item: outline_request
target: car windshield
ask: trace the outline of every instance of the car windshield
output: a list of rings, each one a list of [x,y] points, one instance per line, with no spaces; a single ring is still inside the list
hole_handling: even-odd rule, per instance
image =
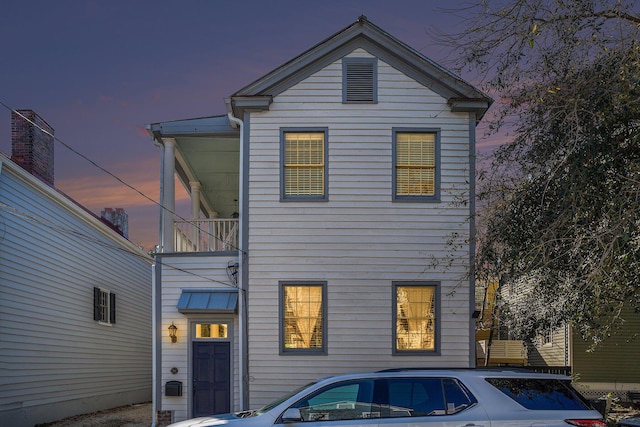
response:
[[[269,411],[275,407],[279,405],[301,391],[316,383],[312,382],[298,388],[276,400],[259,409],[255,411],[253,415],[259,415]]]

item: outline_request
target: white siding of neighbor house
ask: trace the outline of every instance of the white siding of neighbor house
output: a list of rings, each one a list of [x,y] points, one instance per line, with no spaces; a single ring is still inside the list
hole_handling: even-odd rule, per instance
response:
[[[74,203],[0,155],[0,332],[0,365],[2,372],[0,379],[0,425],[18,427],[52,421],[73,415],[135,403],[146,402],[151,399],[151,260],[147,255]],[[100,287],[116,294],[116,323],[110,326],[93,321],[93,287]]]
[[[230,289],[232,285],[226,273],[226,267],[230,261],[237,262],[237,256],[222,254],[208,256],[187,256],[183,253],[176,256],[164,255],[158,258],[161,263],[162,292],[160,304],[162,323],[159,327],[162,352],[160,364],[162,395],[161,408],[157,409],[174,411],[174,420],[183,420],[192,416],[190,412],[192,391],[191,386],[191,362],[192,322],[215,323],[226,323],[230,326],[231,355],[232,359],[231,374],[231,385],[232,389],[231,410],[239,410],[239,354],[238,337],[239,331],[237,315],[227,314],[182,314],[177,309],[177,304],[183,289]],[[181,381],[183,389],[181,397],[165,396],[164,388],[167,381]],[[168,328],[173,322],[177,327],[177,343],[170,343]],[[178,368],[178,374],[171,374],[171,368]]]
[[[469,203],[455,203],[469,198],[470,113],[451,113],[445,99],[385,63],[378,61],[378,102],[374,104],[343,104],[341,59],[276,96],[268,111],[250,115],[249,215],[249,368],[250,408],[259,407],[284,392],[319,377],[339,373],[400,367],[467,367],[470,362],[470,297],[467,273],[469,258]],[[441,203],[392,202],[392,128],[438,128],[441,132]],[[279,286],[281,280],[318,280],[327,282],[328,344],[327,355],[279,355]],[[280,202],[280,131],[284,127],[328,127],[328,201]],[[439,355],[392,355],[392,281],[440,281]],[[370,57],[368,53],[360,49],[350,56]],[[450,247],[446,244],[456,232],[456,247]]]

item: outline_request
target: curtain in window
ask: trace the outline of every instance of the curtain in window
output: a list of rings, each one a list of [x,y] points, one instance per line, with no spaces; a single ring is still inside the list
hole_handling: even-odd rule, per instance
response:
[[[417,196],[435,195],[435,133],[397,133],[396,138],[396,191],[397,195]]]
[[[431,286],[397,286],[397,317],[396,322],[397,350],[433,350],[435,347],[435,308],[434,304],[435,298],[435,287]]]
[[[285,195],[324,195],[324,132],[285,132]]]
[[[284,286],[285,311],[285,327],[288,327],[290,332],[285,334],[285,347],[294,348],[318,348],[322,346],[322,286]]]

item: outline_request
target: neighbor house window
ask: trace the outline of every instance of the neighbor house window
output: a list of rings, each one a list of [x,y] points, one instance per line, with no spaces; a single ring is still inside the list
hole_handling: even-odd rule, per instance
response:
[[[115,305],[116,298],[115,294],[101,288],[94,287],[94,320],[104,323],[113,324],[116,322],[116,303]]]
[[[552,346],[553,342],[553,331],[551,330],[547,330],[540,335],[538,340],[539,344],[539,347],[548,347]]]
[[[394,129],[394,140],[393,145],[394,167],[393,188],[395,200],[420,201],[437,201],[439,197],[439,164],[439,131],[408,130]]]
[[[376,58],[344,58],[342,62],[343,72],[343,103],[373,103],[377,102],[377,63]]]
[[[281,324],[281,352],[324,353],[326,349],[326,283],[310,282],[312,283],[281,283],[280,302]]]
[[[327,168],[326,160],[327,156],[327,129],[299,130],[284,129],[281,131],[282,149],[281,195],[283,199],[310,199],[314,200],[326,198]]]
[[[407,352],[435,352],[437,343],[437,295],[438,285],[433,283],[424,284],[420,283],[404,283],[400,282],[394,284],[395,305],[394,310],[395,323],[394,334],[394,349],[396,353]]]

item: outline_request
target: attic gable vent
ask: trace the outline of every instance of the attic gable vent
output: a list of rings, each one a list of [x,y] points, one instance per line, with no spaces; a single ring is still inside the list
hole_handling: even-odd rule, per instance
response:
[[[377,102],[377,66],[375,58],[345,58],[343,61],[343,102],[348,103],[373,103]]]

